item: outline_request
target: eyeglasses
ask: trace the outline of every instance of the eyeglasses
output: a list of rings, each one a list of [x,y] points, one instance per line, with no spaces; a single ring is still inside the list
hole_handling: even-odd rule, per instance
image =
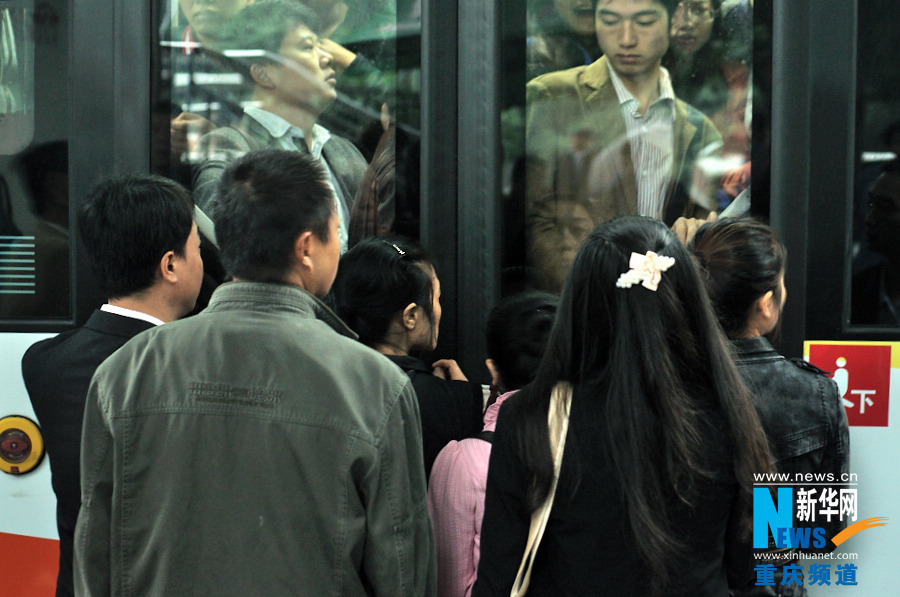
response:
[[[712,20],[714,17],[714,11],[708,3],[702,2],[679,2],[675,14],[678,18],[689,18],[692,16],[701,20]]]

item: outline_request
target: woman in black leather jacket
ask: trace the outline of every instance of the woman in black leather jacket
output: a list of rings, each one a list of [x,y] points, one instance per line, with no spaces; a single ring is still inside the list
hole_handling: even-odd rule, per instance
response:
[[[786,295],[784,283],[785,250],[771,227],[749,218],[726,218],[701,226],[691,242],[691,249],[705,274],[708,290],[721,324],[732,343],[738,366],[752,395],[780,472],[794,474],[819,473],[832,474],[836,482],[845,481],[849,466],[849,432],[845,411],[835,382],[825,377],[824,372],[805,362],[788,360],[773,349],[766,337],[777,327]],[[844,522],[839,515],[828,521],[818,517],[815,522],[796,522],[795,527],[812,526],[825,528],[826,548],[803,550],[825,552],[835,549],[830,539],[844,528]],[[799,595],[803,593],[757,592],[764,589],[801,591],[799,586],[777,584],[773,587],[758,587],[737,595]],[[779,571],[790,561],[778,562]],[[810,487],[806,490],[823,491],[823,487]],[[794,487],[795,494],[802,485],[798,483]]]

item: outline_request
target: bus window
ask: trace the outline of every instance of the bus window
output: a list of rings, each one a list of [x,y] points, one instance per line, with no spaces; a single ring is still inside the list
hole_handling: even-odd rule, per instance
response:
[[[391,232],[419,238],[418,152],[420,131],[420,3],[411,0],[309,0],[282,2],[167,0],[159,14],[156,88],[152,132],[152,171],[176,179],[192,189],[197,207],[211,217],[211,197],[223,164],[252,149],[279,148],[311,152],[328,167],[342,220],[342,243],[346,249],[363,237]],[[338,145],[348,162],[328,156]],[[269,21],[277,11],[288,19]]]
[[[51,1],[14,0],[0,4],[0,320],[23,321],[66,319],[72,317],[70,264],[71,248],[69,228],[67,123],[68,113],[67,4],[61,0]],[[35,72],[35,64],[41,64],[41,71]]]
[[[753,6],[750,0],[599,0],[529,0],[527,5],[526,86],[524,111],[518,112],[525,125],[524,151],[508,156],[507,170],[511,175],[504,210],[506,254],[503,265],[510,272],[525,272],[533,286],[558,293],[579,244],[595,224],[624,214],[641,214],[661,219],[671,226],[678,217],[704,218],[711,212],[749,210],[751,106],[753,54]],[[520,276],[510,278],[504,294],[522,283]]]
[[[34,131],[34,91],[33,87],[34,59],[34,40],[31,26],[36,17],[31,0],[25,1],[20,0],[3,4],[0,8],[0,155],[13,155],[24,149],[31,141]]]
[[[859,31],[857,61],[857,157],[853,210],[850,324],[895,327],[900,326],[900,203],[900,78],[900,67],[894,57],[900,40],[900,5],[889,0],[867,2],[858,7]]]

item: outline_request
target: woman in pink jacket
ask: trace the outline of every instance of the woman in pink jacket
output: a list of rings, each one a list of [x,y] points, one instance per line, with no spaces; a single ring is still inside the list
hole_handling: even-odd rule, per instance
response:
[[[484,414],[484,429],[478,437],[447,443],[435,461],[429,482],[428,503],[434,529],[438,560],[438,597],[469,597],[474,583],[479,560],[480,534],[492,437],[500,407],[507,398],[532,379],[540,361],[559,301],[553,294],[531,291],[509,297],[494,308],[487,323],[486,335],[487,367],[491,374],[493,384],[503,392]]]

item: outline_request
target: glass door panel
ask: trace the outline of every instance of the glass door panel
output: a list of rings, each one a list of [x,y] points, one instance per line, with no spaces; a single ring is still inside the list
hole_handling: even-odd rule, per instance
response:
[[[62,0],[13,0],[0,2],[0,318],[13,323],[72,318],[71,248],[68,171],[68,4]]]

